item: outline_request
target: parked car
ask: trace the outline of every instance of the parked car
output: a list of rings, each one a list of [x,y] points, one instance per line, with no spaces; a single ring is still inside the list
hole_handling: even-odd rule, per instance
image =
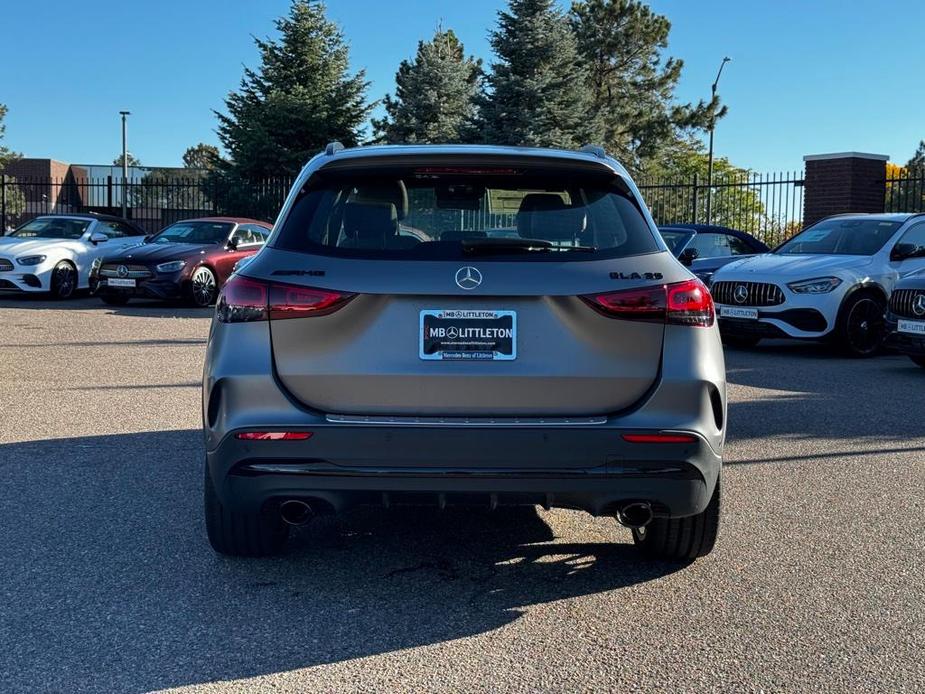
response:
[[[718,533],[726,402],[723,354],[709,291],[670,255],[626,170],[597,148],[569,151],[479,146],[391,146],[344,149],[331,145],[300,173],[267,246],[228,281],[221,293],[210,333],[203,378],[203,416],[206,450],[204,505],[208,538],[219,553],[257,556],[281,550],[290,525],[357,504],[473,504],[487,508],[510,504],[540,504],[614,516],[633,531],[634,541],[646,552],[662,557],[693,558],[710,552]],[[499,200],[517,206],[516,236],[496,235],[484,227]]]
[[[904,277],[897,282],[890,297],[889,310],[886,316],[888,333],[887,345],[907,355],[918,365],[925,368],[925,270],[920,270]],[[925,239],[917,239],[919,244],[913,254],[925,258]]]
[[[900,276],[925,267],[925,257],[915,249],[925,245],[925,214],[851,214],[827,218],[813,225],[769,253],[733,262],[717,270],[711,290],[718,307],[720,327],[725,340],[742,344],[755,344],[763,338],[788,338],[830,340],[850,355],[862,357],[872,355],[881,347],[885,334],[884,314],[890,294]]]
[[[10,234],[0,237],[0,290],[31,293],[36,292],[50,292],[56,299],[67,299],[80,289],[89,288],[91,264],[102,254],[140,243],[144,238],[145,232],[127,220],[115,216],[88,214],[41,215],[21,225]]]
[[[132,247],[119,254],[109,255],[97,262],[94,272],[97,293],[104,302],[111,305],[125,305],[133,296],[159,299],[183,299],[195,306],[204,307],[213,303],[219,291],[239,261],[256,253],[264,244],[272,227],[267,223],[250,219],[213,217],[187,220],[170,225],[157,234],[145,240],[144,244]]]
[[[699,278],[709,287],[716,270],[729,263],[747,256],[769,252],[770,248],[758,239],[743,231],[717,225],[695,224],[672,224],[658,228],[677,257]]]

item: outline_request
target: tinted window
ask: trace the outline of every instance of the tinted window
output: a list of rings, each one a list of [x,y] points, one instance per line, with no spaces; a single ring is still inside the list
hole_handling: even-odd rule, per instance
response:
[[[696,249],[698,258],[706,258],[730,256],[732,254],[727,236],[721,233],[699,232],[691,241],[687,248]]]
[[[10,236],[29,238],[80,239],[92,221],[87,220],[60,218],[36,218],[18,228]]]
[[[671,252],[676,256],[688,245],[688,240],[693,236],[693,232],[689,230],[661,228],[659,230],[662,237]]]
[[[836,218],[823,221],[807,229],[794,237],[774,251],[779,254],[826,254],[849,255],[872,255],[879,251],[893,235],[902,223],[872,219]]]
[[[283,249],[347,256],[402,258],[458,257],[466,251],[496,243],[492,255],[517,254],[519,258],[548,259],[611,257],[658,251],[656,240],[632,198],[609,179],[581,177],[567,174],[543,175],[506,171],[502,175],[475,169],[426,169],[399,170],[374,176],[345,173],[327,174],[324,180],[301,194],[274,243]],[[538,240],[535,254],[512,248],[524,240]]]
[[[150,243],[168,243],[172,242],[202,244],[212,244],[225,243],[233,226],[231,222],[220,222],[193,221],[195,222],[179,222],[164,229],[151,239]]]
[[[100,221],[96,229],[112,239],[142,235],[141,233],[123,222],[113,221]]]
[[[732,235],[725,235],[730,249],[731,255],[746,255],[758,252],[755,248],[751,247],[747,242],[740,238]]]
[[[904,233],[899,240],[898,243],[908,244],[913,245],[920,249],[925,249],[925,223],[920,223],[913,226]]]

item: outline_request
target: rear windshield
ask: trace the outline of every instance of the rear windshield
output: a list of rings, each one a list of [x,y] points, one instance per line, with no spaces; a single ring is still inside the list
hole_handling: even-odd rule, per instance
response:
[[[897,222],[867,219],[835,218],[820,222],[797,235],[776,249],[773,253],[782,254],[799,254],[872,255],[878,252],[894,234],[901,224]]]
[[[622,180],[564,171],[549,175],[516,170],[440,169],[431,168],[379,171],[372,175],[348,170],[328,173],[301,193],[273,245],[282,249],[349,257],[412,259],[458,258],[470,254],[543,260],[584,260],[602,257],[619,257],[658,251],[660,246]]]

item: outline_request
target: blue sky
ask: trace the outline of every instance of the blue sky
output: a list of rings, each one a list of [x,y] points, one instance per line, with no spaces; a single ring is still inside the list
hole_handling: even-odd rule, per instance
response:
[[[6,144],[28,156],[55,158],[74,163],[109,163],[120,149],[119,109],[131,109],[129,149],[147,165],[177,166],[186,147],[201,141],[218,144],[211,109],[222,109],[225,94],[238,85],[243,65],[256,66],[257,59],[251,36],[272,34],[274,18],[286,12],[289,0],[164,0],[154,3],[96,0],[81,2],[50,0],[38,5],[10,1],[0,12],[4,26],[4,67],[0,73],[0,102],[8,105]],[[925,136],[925,52],[921,50],[925,11],[923,0],[892,0],[886,4],[848,0],[720,1],[652,0],[651,5],[673,22],[669,54],[684,59],[686,68],[676,96],[685,101],[706,97],[721,57],[731,56],[719,90],[731,113],[717,127],[716,151],[739,165],[763,171],[799,169],[803,154],[849,150],[883,153],[903,163]],[[504,0],[328,0],[329,15],[341,25],[351,46],[353,66],[365,68],[372,85],[370,96],[377,99],[393,89],[394,74],[401,59],[412,56],[418,40],[430,36],[439,21],[457,31],[469,51],[490,61],[487,35]]]

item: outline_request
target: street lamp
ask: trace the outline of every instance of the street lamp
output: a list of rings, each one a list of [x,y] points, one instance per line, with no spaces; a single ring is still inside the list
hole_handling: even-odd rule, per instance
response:
[[[128,176],[127,147],[127,117],[131,113],[128,111],[120,111],[122,127],[122,193],[121,197],[122,209],[122,217],[127,218],[127,180]],[[711,135],[711,143],[712,141],[712,133]]]
[[[713,160],[714,133],[715,123],[715,108],[711,114],[710,121],[709,147],[708,160],[707,185],[706,218],[706,223],[711,225],[712,219],[712,204]],[[724,57],[719,68],[716,78],[711,87],[713,100],[715,98],[719,81],[724,67],[726,63],[732,60],[728,57]]]

